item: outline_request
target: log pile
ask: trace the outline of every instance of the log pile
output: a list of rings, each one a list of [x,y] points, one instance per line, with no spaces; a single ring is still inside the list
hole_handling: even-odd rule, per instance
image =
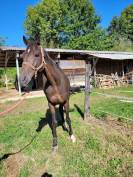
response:
[[[121,77],[117,75],[117,72],[114,76],[114,74],[110,75],[98,74],[94,77],[96,78],[94,78],[96,83],[95,82],[96,87],[103,88],[112,88],[125,85],[129,84],[133,84],[133,72],[129,72],[131,73],[128,73]]]
[[[123,79],[127,84],[133,84],[133,70],[132,72],[126,73]]]
[[[109,75],[97,74],[96,77],[96,83],[97,87],[102,88],[113,88],[114,86],[114,82],[111,76]]]

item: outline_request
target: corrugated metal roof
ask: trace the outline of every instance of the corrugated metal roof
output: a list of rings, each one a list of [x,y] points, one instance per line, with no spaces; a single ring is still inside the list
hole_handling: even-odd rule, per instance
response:
[[[63,53],[78,54],[87,55],[99,58],[102,58],[116,60],[120,60],[133,59],[133,52],[123,52],[119,51],[121,52],[117,51],[119,52],[113,51],[94,51],[82,50],[78,50],[62,49],[54,49],[46,48],[45,50],[49,52],[54,52]]]
[[[94,57],[101,58],[116,60],[124,60],[128,59],[129,61],[129,59],[133,60],[133,53],[131,54],[127,53],[129,54],[127,54],[123,52],[124,53],[90,53],[88,54]]]
[[[78,54],[91,56],[99,58],[102,58],[116,60],[120,60],[133,59],[133,52],[124,52],[108,51],[96,51],[80,50],[76,50],[66,49],[62,49],[54,48],[56,49],[49,48],[45,48],[45,50],[52,53],[52,52],[55,53],[73,54]],[[27,48],[23,47],[12,47],[2,46],[1,45],[0,50],[5,51],[23,51]]]
[[[5,51],[23,51],[27,48],[23,47],[14,47],[4,46],[0,46],[0,50]]]

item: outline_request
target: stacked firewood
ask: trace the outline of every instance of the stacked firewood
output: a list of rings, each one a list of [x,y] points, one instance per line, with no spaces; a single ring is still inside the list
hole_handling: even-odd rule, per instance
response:
[[[123,81],[127,83],[128,84],[133,84],[133,70],[132,72],[126,73],[123,78]]]
[[[97,74],[96,77],[96,83],[97,87],[102,88],[113,88],[114,87],[114,83],[112,77],[109,75]]]

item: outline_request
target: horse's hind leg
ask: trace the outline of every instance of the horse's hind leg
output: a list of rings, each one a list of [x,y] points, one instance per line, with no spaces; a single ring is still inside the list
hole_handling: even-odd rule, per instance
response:
[[[66,103],[64,105],[65,110],[66,114],[66,121],[68,125],[69,129],[69,134],[72,141],[73,142],[77,141],[76,140],[75,136],[73,134],[72,126],[71,125],[71,121],[69,115],[69,98]]]
[[[63,105],[59,105],[59,110],[62,120],[62,126],[63,130],[68,132],[68,130],[65,123],[64,114]]]
[[[51,112],[52,116],[52,125],[51,129],[52,127],[53,141],[53,150],[56,151],[58,147],[57,144],[57,135],[56,131],[57,123],[56,117],[55,106],[53,106],[50,102],[49,104],[49,108]]]

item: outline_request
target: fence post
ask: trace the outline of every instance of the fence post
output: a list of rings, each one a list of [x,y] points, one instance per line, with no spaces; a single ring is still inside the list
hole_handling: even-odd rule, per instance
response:
[[[85,67],[86,65],[85,79],[85,95],[84,110],[84,120],[85,118],[87,120],[90,116],[90,82],[91,70],[91,66],[90,61],[86,60],[85,63],[86,61]]]
[[[6,51],[5,62],[5,66],[4,70],[5,78],[5,82],[6,90],[8,90],[8,84],[7,71],[6,73],[7,69],[7,65],[9,58],[8,53]]]
[[[17,53],[16,56],[16,61],[17,75],[18,86],[19,92],[20,97],[21,95],[21,88],[19,76],[20,76],[19,65],[18,59],[19,57],[19,53]]]

